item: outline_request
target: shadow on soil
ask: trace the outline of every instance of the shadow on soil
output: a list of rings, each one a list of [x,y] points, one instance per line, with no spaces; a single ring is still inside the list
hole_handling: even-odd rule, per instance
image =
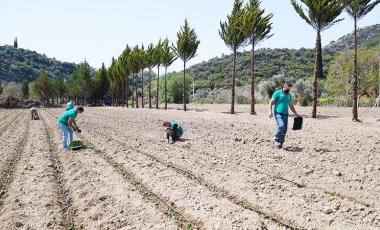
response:
[[[332,116],[318,115],[317,118],[318,119],[324,120],[327,119],[337,118],[340,116]]]
[[[303,150],[303,148],[295,147],[287,147],[283,148],[285,151],[294,152],[302,152]]]

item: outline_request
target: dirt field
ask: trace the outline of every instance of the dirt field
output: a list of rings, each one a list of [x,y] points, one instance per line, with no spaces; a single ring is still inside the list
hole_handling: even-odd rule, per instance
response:
[[[318,119],[310,119],[311,108],[296,107],[298,113],[304,115],[304,129],[295,131],[289,129],[283,150],[273,149],[273,135],[276,127],[274,119],[267,118],[267,106],[256,105],[257,116],[250,115],[248,106],[237,106],[235,115],[228,114],[229,105],[189,105],[187,112],[182,111],[180,106],[172,106],[168,110],[104,107],[85,107],[84,113],[78,115],[77,122],[82,130],[82,134],[74,133],[74,139],[84,140],[88,148],[76,151],[63,151],[61,142],[62,136],[56,125],[57,118],[64,112],[64,108],[38,109],[41,120],[30,120],[30,110],[14,109],[0,109],[0,141],[1,145],[0,164],[1,189],[0,194],[0,229],[216,229],[380,229],[380,108],[359,108],[360,123],[351,122],[351,108],[318,108]],[[165,120],[176,120],[182,124],[185,131],[182,140],[172,145],[166,144],[166,136],[161,123]],[[290,117],[289,127],[293,125],[293,117]]]

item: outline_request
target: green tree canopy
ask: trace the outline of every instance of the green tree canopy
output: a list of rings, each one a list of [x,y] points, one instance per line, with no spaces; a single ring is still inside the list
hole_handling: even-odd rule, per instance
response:
[[[371,3],[371,0],[346,0],[348,3],[346,8],[346,12],[350,15],[354,22],[354,49],[353,66],[352,83],[351,81],[352,89],[352,110],[353,114],[352,121],[359,121],[358,116],[357,104],[358,98],[358,77],[357,54],[357,21],[359,20],[372,10],[376,5],[380,3],[380,0],[377,0]]]
[[[40,73],[39,77],[35,80],[32,86],[32,92],[35,97],[40,100],[41,100],[44,105],[45,105],[47,99],[52,96],[53,86],[52,87],[53,83],[52,80],[49,78],[44,70],[43,69]]]
[[[313,105],[312,118],[316,118],[317,96],[318,98],[317,85],[317,80],[323,78],[322,52],[321,39],[321,32],[329,28],[344,19],[336,19],[342,12],[346,6],[345,3],[346,0],[300,0],[307,8],[307,15],[301,5],[295,0],[291,0],[291,3],[296,11],[302,19],[304,19],[317,33],[315,52],[314,78],[313,85]]]
[[[183,77],[180,72],[175,72],[167,75],[167,99],[169,103],[179,103],[183,102],[183,93],[182,91]],[[185,89],[187,97],[185,98],[189,98],[190,90],[190,88],[192,81],[191,77],[187,76],[186,75],[185,85]],[[165,86],[163,82],[162,81],[160,85],[161,91],[159,91],[163,94]],[[164,98],[163,95],[160,95],[162,96],[159,98]]]
[[[23,79],[21,90],[21,97],[25,100],[29,99],[29,81],[25,79],[24,81]]]
[[[59,76],[54,80],[53,84],[54,90],[56,94],[56,96],[60,98],[62,102],[62,98],[67,92],[67,88],[66,83],[62,77],[60,76]]]
[[[374,50],[358,50],[358,61],[357,65],[358,71],[358,93],[361,95],[366,95],[375,99],[379,93],[379,73],[380,53],[380,49],[376,49]],[[353,72],[354,64],[352,61],[352,51],[346,51],[341,54],[336,56],[334,59],[327,77],[327,82],[331,88],[330,95],[333,97],[342,97],[351,98],[352,91],[351,84],[352,79],[350,74]]]
[[[92,82],[91,69],[87,62],[85,61],[79,65],[79,69],[69,78],[68,85],[68,90],[70,94],[71,95],[75,97],[81,98],[83,100],[88,100],[92,95]]]
[[[164,87],[164,91],[165,105],[164,109],[166,110],[167,108],[167,104],[168,100],[167,95],[167,68],[178,58],[175,54],[172,47],[170,46],[169,45],[169,41],[167,38],[163,41],[162,46],[162,63],[165,68]]]
[[[256,115],[255,108],[254,109],[255,99],[254,93],[255,85],[255,74],[254,76],[255,68],[255,60],[254,56],[255,52],[254,50],[256,44],[270,38],[274,34],[270,34],[272,27],[272,23],[270,22],[274,14],[271,14],[264,16],[265,11],[260,8],[261,1],[255,0],[250,0],[244,8],[245,12],[244,19],[242,27],[244,32],[244,35],[249,38],[249,40],[252,46],[251,55],[251,98],[250,102],[251,106],[250,114]]]
[[[231,14],[227,16],[227,21],[223,22],[220,22],[220,27],[219,34],[222,39],[228,48],[230,48],[233,53],[233,64],[232,85],[231,102],[231,106],[230,113],[233,114],[235,113],[234,109],[235,99],[235,88],[236,70],[236,66],[237,50],[244,45],[247,40],[247,36],[244,33],[243,26],[244,18],[245,14],[242,6],[243,2],[242,0],[235,0]]]
[[[198,47],[200,43],[194,29],[189,26],[187,19],[185,19],[185,23],[183,27],[181,27],[179,32],[177,32],[177,39],[176,46],[172,45],[174,50],[176,54],[183,62],[183,82],[182,86],[183,94],[183,108],[185,112],[186,110],[186,100],[187,102],[186,95],[186,63],[194,57],[195,57]]]
[[[102,67],[98,70],[93,79],[94,93],[94,97],[97,99],[101,99],[106,95],[109,90],[110,86],[110,83],[107,77],[107,71],[104,65],[104,63],[102,63]]]

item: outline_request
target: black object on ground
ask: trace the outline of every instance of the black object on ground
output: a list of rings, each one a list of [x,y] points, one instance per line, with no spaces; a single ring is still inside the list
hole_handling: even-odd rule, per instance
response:
[[[301,130],[302,128],[303,121],[303,117],[295,117],[294,120],[293,126],[293,130]]]

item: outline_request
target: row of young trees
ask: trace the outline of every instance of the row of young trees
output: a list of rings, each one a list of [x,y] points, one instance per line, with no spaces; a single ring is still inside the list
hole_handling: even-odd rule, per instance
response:
[[[158,108],[160,93],[160,68],[164,67],[165,71],[164,78],[164,95],[165,109],[167,109],[168,98],[167,81],[167,68],[179,57],[183,62],[183,74],[182,93],[183,109],[186,110],[187,94],[189,89],[186,77],[186,63],[195,56],[198,46],[200,42],[197,38],[195,31],[189,25],[186,19],[185,24],[176,35],[178,39],[176,43],[170,45],[168,39],[160,39],[156,45],[150,44],[145,49],[143,45],[131,48],[128,44],[117,59],[113,58],[110,66],[107,70],[103,64],[93,77],[92,70],[86,62],[81,64],[76,72],[66,81],[59,77],[53,80],[48,77],[45,71],[41,71],[40,76],[32,83],[32,91],[34,95],[44,103],[50,98],[56,99],[62,101],[62,97],[67,96],[78,100],[82,100],[82,105],[86,101],[93,104],[99,104],[101,100],[107,94],[111,95],[114,106],[120,105],[129,107],[130,103],[132,107],[139,108],[139,96],[141,97],[141,107],[144,107],[144,87],[146,83],[144,81],[144,70],[148,68],[148,92],[149,108],[152,108],[152,92],[151,81],[156,81],[156,110]],[[157,78],[152,79],[152,69],[157,66]],[[138,86],[142,87],[139,95]]]
[[[100,99],[107,93],[111,93],[114,103],[129,106],[129,101],[135,106],[139,108],[137,82],[141,81],[141,89],[142,107],[144,107],[144,69],[149,69],[148,90],[149,108],[152,108],[151,81],[152,69],[157,66],[156,91],[156,109],[158,105],[160,93],[159,89],[160,81],[160,68],[165,67],[164,82],[165,109],[167,109],[167,68],[179,57],[183,62],[183,79],[182,92],[183,110],[186,111],[186,63],[195,56],[200,42],[195,32],[185,19],[185,23],[177,34],[177,43],[169,45],[169,39],[160,39],[156,45],[150,44],[145,49],[144,45],[132,47],[127,45],[120,56],[116,59],[113,58],[110,67],[105,69],[104,64],[92,79],[90,69],[83,64],[79,69],[67,82],[69,95],[83,99],[93,97]],[[324,78],[323,73],[321,38],[321,32],[331,27],[343,19],[336,19],[345,9],[354,21],[354,52],[353,57],[354,67],[352,75],[352,94],[353,120],[358,122],[357,101],[358,96],[357,51],[357,43],[356,39],[357,29],[357,21],[363,17],[375,7],[380,1],[362,0],[299,0],[304,4],[300,5],[296,0],[290,0],[295,10],[317,33],[315,52],[315,61],[313,74],[314,80],[312,84],[312,101],[313,105],[312,118],[316,118],[316,112],[318,93],[318,79]],[[220,22],[219,34],[221,38],[233,53],[231,106],[230,113],[234,114],[235,93],[236,61],[238,49],[248,45],[252,45],[251,54],[251,114],[256,114],[254,105],[255,101],[254,89],[255,79],[255,62],[254,58],[255,46],[259,43],[271,37],[272,25],[271,21],[273,14],[264,15],[265,11],[260,8],[261,0],[250,0],[244,5],[242,0],[235,0],[232,11],[225,22]],[[42,72],[34,85],[33,91],[43,99],[52,93],[45,89],[48,81]],[[61,98],[63,90],[61,79],[56,79],[52,84],[56,96]]]
[[[156,103],[155,108],[158,109],[159,98],[160,92],[159,88],[160,82],[160,68],[164,66],[164,92],[165,104],[164,108],[167,109],[168,96],[167,93],[167,68],[179,57],[183,62],[183,79],[182,90],[183,110],[186,111],[187,92],[186,91],[186,63],[196,55],[197,49],[200,42],[198,39],[194,29],[190,28],[187,19],[177,34],[177,40],[176,44],[170,44],[168,39],[159,39],[157,45],[149,44],[145,50],[144,45],[131,48],[128,44],[120,56],[116,59],[113,58],[110,66],[107,71],[107,75],[111,85],[110,91],[115,103],[125,105],[129,108],[129,97],[133,106],[139,107],[138,96],[138,75],[141,71],[141,94],[142,102],[141,107],[144,107],[144,71],[146,68],[149,70],[148,89],[149,108],[152,108],[151,81],[152,83],[152,69],[157,66],[156,91]]]
[[[63,99],[67,97],[75,99],[77,103],[85,104],[85,101],[89,103],[99,104],[99,100],[105,96],[109,88],[109,83],[104,65],[104,63],[94,77],[92,73],[93,71],[87,62],[82,62],[76,72],[66,80],[59,76],[54,80],[48,77],[47,73],[42,70],[36,79],[31,85],[31,91],[35,98],[39,99],[45,105],[48,100],[52,99],[53,105],[55,98],[58,105],[58,102],[62,103]],[[27,91],[28,83],[23,81],[22,93]]]
[[[352,75],[352,111],[352,121],[360,121],[358,118],[357,102],[358,98],[358,85],[357,50],[357,21],[364,17],[368,13],[378,4],[380,3],[380,0],[323,0],[319,1],[307,0],[302,0],[300,1],[306,5],[308,12],[307,16],[302,7],[295,0],[291,0],[292,5],[301,18],[305,20],[317,33],[315,52],[314,83],[313,81],[313,106],[312,117],[316,118],[317,94],[317,80],[323,78],[321,36],[321,32],[331,27],[343,19],[337,19],[338,16],[345,10],[354,22],[354,42],[353,40],[354,48],[353,59],[354,67]]]
[[[323,73],[322,57],[321,32],[331,27],[342,20],[336,18],[345,10],[354,21],[353,61],[354,65],[352,76],[352,121],[359,121],[357,108],[358,92],[357,47],[357,21],[364,17],[368,13],[380,2],[380,0],[317,0],[300,0],[306,8],[305,8],[295,0],[291,0],[292,5],[301,18],[305,20],[317,33],[315,50],[315,61],[313,74],[314,78],[312,86],[313,95],[312,100],[313,107],[312,114],[312,118],[316,118],[318,87],[317,81],[324,78]],[[254,73],[255,69],[254,56],[254,49],[256,44],[269,38],[273,35],[271,33],[272,25],[271,21],[273,14],[264,15],[264,10],[260,9],[260,0],[251,0],[243,7],[243,0],[235,0],[231,14],[227,16],[226,22],[221,22],[219,33],[221,38],[233,53],[232,89],[231,106],[230,112],[234,114],[235,90],[236,62],[237,49],[252,43],[251,68],[251,114],[255,114],[254,103]]]
[[[255,102],[254,95],[254,53],[255,45],[264,40],[269,38],[273,35],[271,34],[272,24],[270,21],[274,15],[271,14],[264,16],[264,10],[260,9],[260,5],[261,1],[251,0],[243,7],[243,0],[235,0],[231,14],[227,16],[227,20],[224,22],[220,22],[220,26],[219,35],[225,43],[228,48],[230,48],[233,53],[233,63],[232,86],[231,106],[230,113],[234,115],[235,91],[236,67],[236,58],[238,49],[248,44],[252,44],[251,55],[251,107],[250,114],[256,115],[254,106]]]

